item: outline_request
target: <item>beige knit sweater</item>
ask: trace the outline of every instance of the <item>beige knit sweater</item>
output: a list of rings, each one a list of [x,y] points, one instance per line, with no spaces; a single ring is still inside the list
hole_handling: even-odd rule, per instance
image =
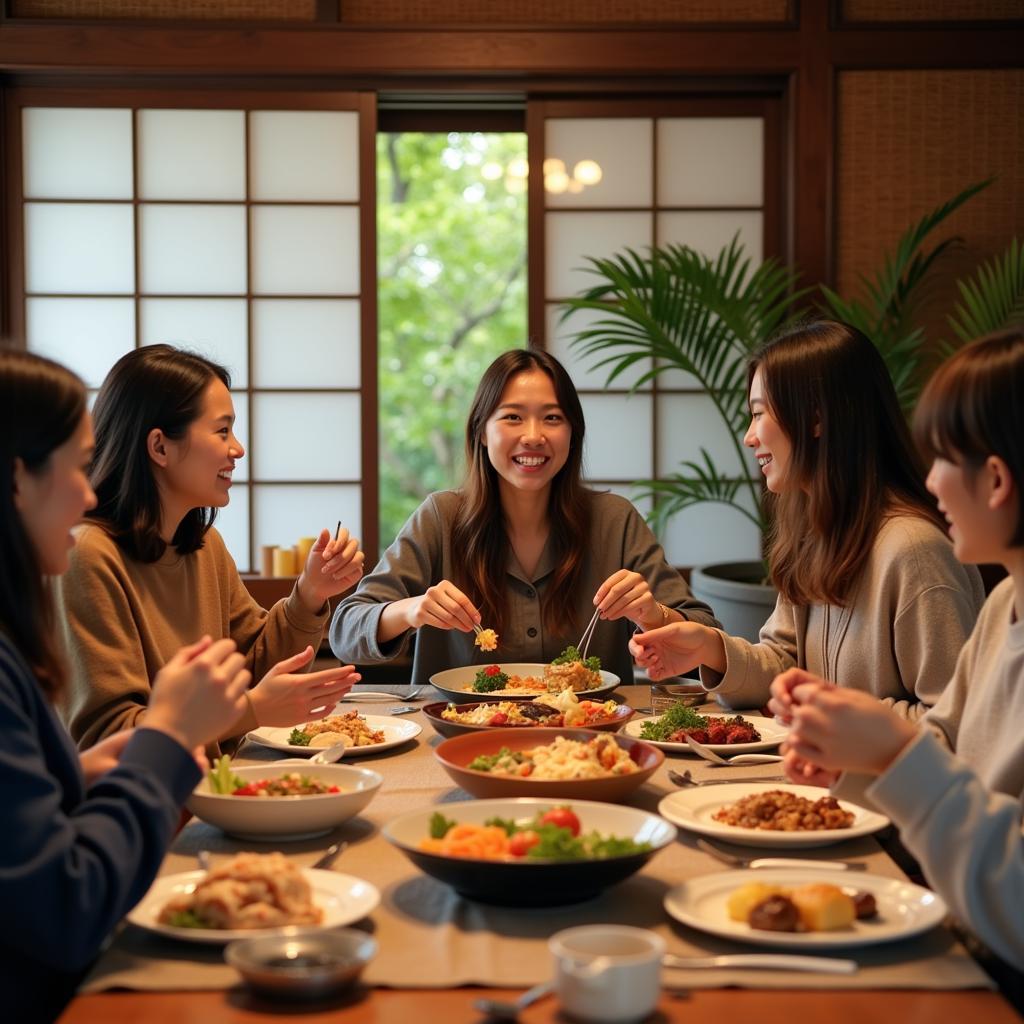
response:
[[[329,607],[313,616],[303,607],[295,591],[266,611],[250,597],[216,528],[208,530],[202,549],[184,556],[169,548],[157,563],[141,563],[127,556],[103,528],[89,523],[79,528],[69,570],[62,578],[58,591],[59,621],[69,659],[70,677],[61,713],[73,737],[84,750],[106,736],[139,724],[145,713],[154,676],[179,648],[204,636],[234,639],[257,683],[276,662],[296,654],[310,644],[317,648],[329,616]],[[229,733],[234,737],[257,725],[250,712]]]

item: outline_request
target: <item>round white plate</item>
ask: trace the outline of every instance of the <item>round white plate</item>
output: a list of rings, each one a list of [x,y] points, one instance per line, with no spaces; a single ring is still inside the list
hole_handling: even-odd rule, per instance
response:
[[[752,724],[763,738],[758,742],[730,744],[703,744],[711,750],[724,756],[770,750],[779,746],[788,734],[789,728],[778,723],[774,719],[744,714],[744,719]],[[644,739],[644,741],[663,750],[667,753],[680,753],[699,757],[688,744],[684,743]],[[656,721],[657,717],[634,718],[619,731],[633,738],[641,739],[642,723]],[[721,714],[708,715],[701,713],[705,717],[735,717],[735,713],[723,710]]]
[[[385,738],[383,742],[364,746],[346,746],[342,759],[375,754],[396,747],[416,737],[422,730],[422,726],[412,721],[389,716],[361,715],[370,729],[383,731]],[[258,742],[265,746],[291,754],[308,757],[318,752],[321,748],[288,744],[288,738],[293,730],[286,727],[262,727],[248,733],[249,738]],[[346,713],[340,710],[332,713]]]
[[[127,916],[127,920],[140,927],[167,937],[205,944],[221,944],[237,939],[331,929],[358,921],[376,908],[380,900],[379,891],[370,883],[356,877],[327,870],[303,869],[303,873],[312,887],[314,904],[324,912],[320,925],[287,926],[276,928],[233,930],[178,928],[159,923],[159,912],[174,895],[191,891],[206,873],[199,870],[158,877],[144,898]]]
[[[763,869],[721,872],[692,879],[673,887],[664,898],[666,912],[677,921],[704,932],[757,945],[794,949],[864,946],[898,940],[919,934],[941,923],[948,911],[942,899],[931,891],[906,881],[868,874],[844,875],[841,884],[835,871],[814,869],[810,863],[807,869]],[[732,920],[727,913],[727,901],[731,893],[749,881],[793,887],[808,883],[826,882],[851,892],[858,890],[869,892],[875,897],[879,913],[873,918],[855,921],[849,928],[832,931],[796,932],[774,932],[752,928],[744,922]]]
[[[484,693],[475,692],[472,687],[476,674],[487,665],[477,664],[438,672],[430,677],[431,684],[451,701],[457,703],[534,697],[548,691],[507,690]],[[601,669],[602,684],[594,689],[576,692],[580,700],[605,699],[620,683],[619,676]],[[544,670],[547,666],[543,663],[495,663],[508,675],[543,677]]]
[[[730,825],[714,820],[713,815],[719,809],[749,795],[774,790],[788,791],[813,801],[829,794],[823,788],[776,782],[721,784],[694,787],[672,793],[660,801],[658,811],[663,817],[686,830],[741,845],[763,847],[807,848],[834,844],[873,833],[887,826],[890,819],[878,813],[845,801],[839,801],[841,807],[855,815],[851,828],[789,832],[744,828]]]

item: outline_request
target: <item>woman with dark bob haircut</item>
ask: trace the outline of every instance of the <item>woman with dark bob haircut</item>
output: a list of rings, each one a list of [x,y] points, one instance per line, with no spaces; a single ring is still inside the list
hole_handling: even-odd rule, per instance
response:
[[[95,405],[96,445],[91,477],[98,501],[81,530],[63,586],[61,605],[71,668],[65,711],[70,731],[83,748],[145,719],[151,680],[181,644],[203,634],[234,639],[257,683],[246,695],[247,709],[223,738],[238,736],[258,725],[286,726],[325,716],[358,677],[350,665],[305,675],[329,618],[329,600],[360,577],[363,555],[345,531],[336,540],[323,528],[290,595],[266,611],[250,597],[213,522],[218,508],[228,504],[233,468],[245,452],[233,432],[234,412],[226,369],[198,355],[166,345],[152,345],[129,352],[116,363],[101,386]]]
[[[870,339],[848,324],[824,320],[793,325],[765,345],[750,362],[748,396],[752,421],[743,442],[753,450],[764,476],[773,515],[769,560],[772,581],[779,591],[776,608],[756,644],[693,624],[679,624],[634,637],[630,648],[656,679],[700,666],[704,687],[728,707],[759,707],[766,702],[773,677],[794,665],[822,674],[842,685],[866,689],[906,718],[917,718],[937,700],[978,614],[984,596],[979,574],[956,560],[942,521],[924,485],[924,475],[884,362]]]
[[[65,670],[54,628],[54,608],[43,576],[57,577],[67,569],[75,524],[96,501],[86,474],[94,442],[83,382],[58,364],[23,352],[0,350],[0,565],[0,767],[4,797],[0,802],[0,985],[4,993],[4,1018],[13,1021],[52,1020],[72,993],[75,982],[119,920],[144,895],[156,875],[180,816],[180,806],[202,776],[193,750],[222,733],[245,710],[244,692],[250,677],[231,639],[213,643],[208,636],[172,655],[155,677],[145,727],[122,732],[79,755],[50,704],[64,688]]]
[[[590,648],[605,668],[629,682],[633,675],[625,643],[634,623],[649,627],[691,618],[711,625],[715,622],[708,607],[692,598],[684,581],[666,562],[661,547],[635,508],[624,498],[587,489],[581,480],[585,420],[576,390],[562,365],[545,351],[522,349],[503,353],[484,373],[472,404],[466,428],[467,475],[461,490],[432,493],[411,517],[370,576],[338,607],[330,632],[335,655],[361,663],[388,660],[400,655],[416,630],[413,681],[426,682],[435,671],[477,662],[548,662],[577,641],[597,608],[600,616]],[[498,655],[475,648],[472,630],[482,623],[498,634]]]
[[[979,339],[959,351],[941,366],[926,387],[915,416],[915,433],[932,460],[928,483],[948,524],[957,559],[970,563],[1001,563],[1010,574],[989,595],[943,695],[916,728],[858,692],[837,689],[816,674],[793,669],[773,683],[773,710],[794,724],[785,748],[787,774],[799,782],[836,783],[839,795],[862,794],[889,816],[929,881],[955,914],[997,957],[987,964],[1021,1008],[1024,1004],[1024,935],[1021,895],[1024,889],[1024,620],[1024,330],[1018,328]]]

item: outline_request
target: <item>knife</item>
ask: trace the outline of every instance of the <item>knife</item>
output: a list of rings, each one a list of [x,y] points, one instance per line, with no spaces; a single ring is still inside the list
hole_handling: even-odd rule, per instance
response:
[[[710,968],[737,968],[782,970],[837,974],[852,974],[858,972],[859,966],[855,960],[787,954],[732,954],[713,956],[683,957],[666,953],[662,958],[662,964],[667,967],[685,969]]]

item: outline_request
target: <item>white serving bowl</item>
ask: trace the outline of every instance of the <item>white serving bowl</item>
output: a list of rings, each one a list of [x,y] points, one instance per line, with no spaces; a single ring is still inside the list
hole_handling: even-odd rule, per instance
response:
[[[307,762],[301,765],[284,765],[277,763],[232,768],[233,773],[247,782],[277,777],[294,771],[340,788],[340,793],[305,796],[273,797],[248,797],[212,793],[208,775],[199,783],[187,802],[188,809],[198,818],[240,838],[260,840],[296,840],[322,835],[367,807],[384,778],[373,770],[336,764],[314,765]]]

